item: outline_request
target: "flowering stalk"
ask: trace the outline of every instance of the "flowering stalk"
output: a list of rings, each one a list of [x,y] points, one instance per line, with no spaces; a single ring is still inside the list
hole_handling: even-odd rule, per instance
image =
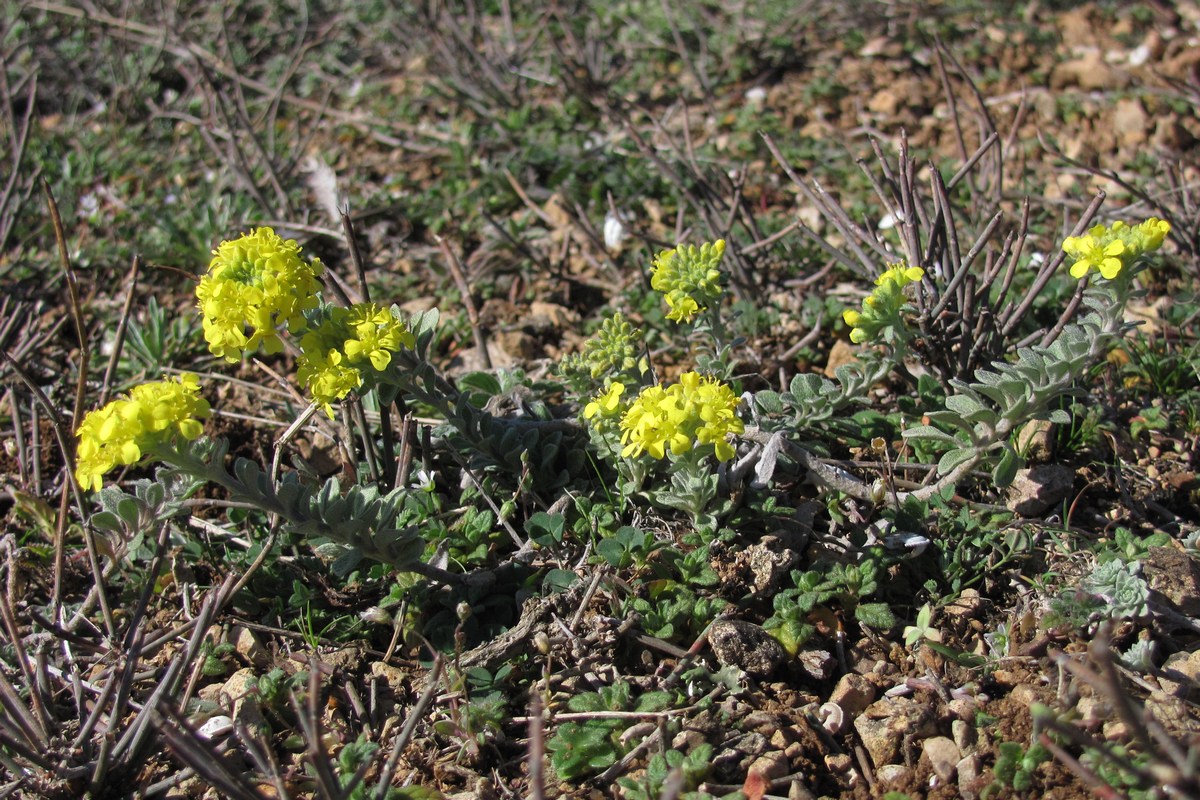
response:
[[[904,431],[905,438],[931,440],[949,448],[938,462],[938,481],[913,493],[922,500],[956,482],[983,463],[992,464],[992,480],[998,487],[1010,484],[1023,460],[1009,441],[1011,434],[1033,418],[1066,424],[1070,419],[1067,413],[1054,407],[1094,362],[1103,357],[1129,326],[1124,321],[1124,308],[1137,293],[1133,280],[1146,265],[1143,256],[1161,246],[1170,225],[1152,218],[1132,228],[1119,221],[1108,227],[1096,225],[1085,237],[1068,237],[1062,248],[1076,259],[1070,274],[1082,279],[1095,270],[1100,279],[1084,292],[1084,303],[1093,310],[1076,323],[1065,326],[1056,341],[1048,347],[1019,348],[1015,363],[994,363],[991,370],[977,370],[975,382],[949,381],[954,392],[945,399],[945,409],[928,412],[926,416],[954,432],[923,424]]]

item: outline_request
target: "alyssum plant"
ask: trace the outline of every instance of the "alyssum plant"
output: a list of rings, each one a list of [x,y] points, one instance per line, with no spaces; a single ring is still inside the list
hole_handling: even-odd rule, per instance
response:
[[[584,401],[581,415],[594,452],[616,467],[622,495],[688,513],[698,531],[711,533],[730,505],[728,489],[753,471],[758,482],[769,483],[780,459],[796,461],[834,488],[867,499],[882,499],[867,483],[825,463],[804,446],[805,438],[853,404],[865,402],[869,388],[916,356],[913,293],[925,291],[930,278],[920,266],[888,264],[860,308],[844,312],[853,342],[866,345],[857,363],[839,368],[836,382],[808,374],[797,375],[786,392],[740,393],[731,376],[730,352],[737,345],[722,307],[724,241],[663,251],[653,262],[651,286],[663,294],[671,319],[700,340],[695,367],[666,385],[655,380],[639,331],[619,314],[607,319],[581,353],[564,360],[560,372]],[[583,475],[587,447],[566,421],[498,418],[474,406],[430,363],[429,352],[438,318],[436,310],[404,318],[399,310],[370,303],[336,306],[321,298],[321,263],[302,259],[298,243],[261,228],[220,246],[195,292],[209,349],[232,364],[254,351],[281,352],[286,338],[298,347],[297,378],[312,399],[308,415],[374,392],[385,415],[392,403],[408,399],[435,409],[446,422],[441,440],[476,463],[529,473],[539,492],[561,487]],[[344,489],[334,477],[322,484],[239,458],[227,468],[225,443],[200,437],[211,409],[194,374],[142,385],[86,416],[78,426],[75,476],[81,488],[112,494],[105,505],[114,507],[119,490],[102,488],[103,476],[117,467],[157,460],[171,473],[218,484],[234,499],[262,508],[317,544],[340,551],[339,571],[346,571],[364,557],[448,581],[452,576],[421,561],[425,544],[413,526],[398,524],[409,488],[389,488],[381,476]],[[1011,481],[1020,460],[1010,436],[1030,419],[1058,419],[1057,402],[1124,331],[1123,308],[1137,293],[1135,279],[1170,228],[1153,217],[1138,225],[1098,226],[1063,243],[1074,278],[1095,280],[1083,295],[1089,312],[1066,324],[1051,346],[1017,348],[1015,359],[977,370],[973,381],[952,379],[943,407],[925,411],[931,424],[908,428],[903,435],[941,448],[936,480],[913,494],[929,497],[986,464],[998,486]]]

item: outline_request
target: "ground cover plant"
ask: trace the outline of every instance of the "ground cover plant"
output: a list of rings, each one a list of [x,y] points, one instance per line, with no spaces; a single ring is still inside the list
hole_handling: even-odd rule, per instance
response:
[[[1200,358],[1198,321],[1200,6],[1159,4],[707,3],[322,5],[263,1],[235,4],[0,3],[3,187],[0,197],[0,425],[4,426],[0,620],[0,795],[28,797],[595,797],[1184,797],[1200,795],[1196,698],[1200,620]]]

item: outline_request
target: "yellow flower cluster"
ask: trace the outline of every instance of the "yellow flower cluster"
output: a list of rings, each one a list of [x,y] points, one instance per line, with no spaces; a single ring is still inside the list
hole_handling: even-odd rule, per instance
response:
[[[130,465],[140,461],[145,451],[154,445],[167,443],[177,435],[189,440],[197,438],[204,429],[198,420],[209,417],[211,407],[199,394],[198,377],[192,374],[183,374],[178,379],[143,384],[132,389],[128,397],[115,400],[101,408],[88,413],[76,431],[78,439],[75,474],[78,482],[85,491],[101,488],[103,475],[118,465]]]
[[[668,318],[677,322],[683,321],[690,322],[694,316],[721,297],[721,272],[718,268],[725,251],[725,240],[718,240],[713,243],[704,243],[699,247],[688,245],[661,252],[653,261],[651,284],[653,289],[664,294],[669,309]]]
[[[621,382],[612,382],[607,388],[603,390],[591,401],[585,407],[583,413],[584,418],[589,420],[598,417],[602,420],[618,416],[624,409],[622,398],[625,387]]]
[[[361,303],[347,308],[333,307],[328,309],[324,321],[301,337],[297,377],[328,416],[333,417],[332,403],[341,400],[350,392],[364,386],[364,369],[369,365],[376,373],[385,370],[391,362],[392,354],[415,343],[414,337],[405,324],[385,308],[373,303]]]
[[[277,328],[285,324],[295,334],[306,326],[302,312],[315,308],[320,285],[317,279],[323,268],[318,259],[306,264],[300,257],[300,247],[295,240],[284,240],[269,227],[261,227],[234,240],[222,242],[196,290],[199,307],[202,313],[204,334],[212,353],[233,363],[262,346],[266,353],[275,353],[283,349]]]
[[[636,457],[644,452],[660,460],[668,450],[674,455],[683,455],[699,445],[712,445],[719,461],[727,461],[733,457],[736,448],[727,440],[728,434],[741,434],[745,426],[736,414],[738,399],[729,386],[695,372],[687,372],[680,377],[680,382],[669,387],[653,386],[643,389],[621,418],[623,457]],[[598,411],[604,407],[601,402]]]
[[[876,289],[862,301],[862,311],[850,309],[843,312],[843,319],[852,329],[850,336],[852,342],[861,343],[874,338],[885,328],[901,325],[900,314],[906,302],[904,287],[919,280],[925,275],[920,267],[908,267],[902,262],[892,265],[875,280]]]
[[[1116,278],[1124,269],[1142,255],[1159,248],[1170,230],[1169,222],[1152,217],[1133,227],[1120,221],[1114,222],[1111,226],[1097,225],[1091,228],[1086,235],[1066,238],[1062,246],[1063,251],[1075,259],[1070,269],[1071,276],[1079,280],[1093,270],[1098,271],[1107,281]]]

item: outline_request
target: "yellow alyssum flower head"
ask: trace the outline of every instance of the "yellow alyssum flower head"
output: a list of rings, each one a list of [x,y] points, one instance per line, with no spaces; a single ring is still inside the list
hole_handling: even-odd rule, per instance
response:
[[[197,287],[196,294],[203,319],[204,334],[212,353],[234,363],[245,354],[255,352],[261,344],[266,353],[277,353],[283,348],[277,329],[284,324],[295,334],[305,327],[303,312],[317,307],[320,285],[317,278],[324,268],[318,258],[306,263],[300,256],[300,245],[294,240],[285,240],[268,227],[261,227],[236,239],[222,242]]]
[[[1108,227],[1101,224],[1094,226],[1083,236],[1065,238],[1062,250],[1074,259],[1069,273],[1076,279],[1081,279],[1094,269],[1106,280],[1113,280],[1141,256],[1159,248],[1170,230],[1169,222],[1152,217],[1133,227],[1119,220]]]
[[[596,417],[603,419],[611,418],[620,414],[624,409],[623,397],[625,386],[619,382],[613,382],[586,405],[583,411],[583,417],[590,420]]]
[[[297,377],[328,416],[333,417],[332,403],[344,399],[350,391],[373,385],[374,375],[388,368],[395,352],[415,344],[415,339],[405,323],[393,315],[389,309],[373,303],[361,303],[348,308],[332,307],[326,310],[321,321],[301,338]]]
[[[645,388],[623,414],[620,425],[622,431],[623,457],[634,457],[646,453],[657,459],[663,459],[668,452],[678,457],[699,446],[712,446],[714,455],[721,461],[728,461],[735,453],[735,448],[728,440],[729,434],[741,434],[745,426],[736,414],[738,399],[728,385],[693,372],[680,375],[680,382],[666,388],[655,386]]]
[[[896,328],[903,325],[902,313],[907,303],[905,287],[922,279],[925,273],[922,268],[907,266],[902,262],[889,266],[875,281],[876,288],[862,302],[861,310],[849,309],[843,312],[843,321],[852,328],[850,338],[853,343],[862,343],[875,338],[886,328]]]
[[[721,282],[722,274],[719,267],[725,251],[725,240],[699,245],[686,245],[660,252],[652,263],[651,288],[664,294],[669,310],[667,317],[677,322],[690,322],[694,316],[719,299],[722,293]]]
[[[100,409],[89,412],[77,428],[76,479],[84,491],[102,487],[102,476],[117,466],[136,464],[151,447],[172,441],[177,436],[190,441],[196,438],[204,431],[200,420],[210,416],[210,405],[199,394],[198,376],[185,373],[177,379],[143,384],[134,388],[127,397],[115,399]]]

